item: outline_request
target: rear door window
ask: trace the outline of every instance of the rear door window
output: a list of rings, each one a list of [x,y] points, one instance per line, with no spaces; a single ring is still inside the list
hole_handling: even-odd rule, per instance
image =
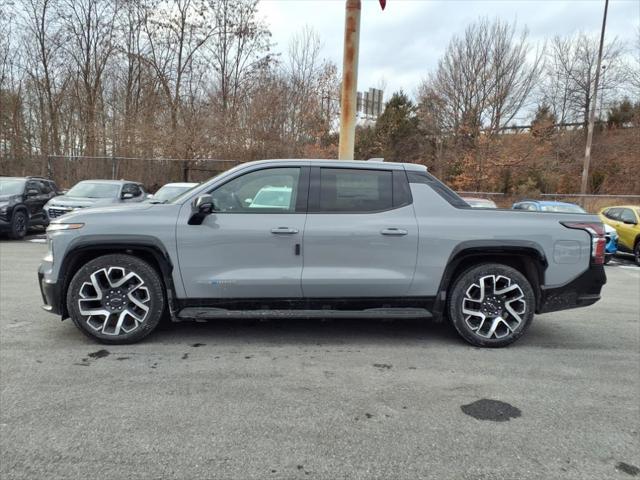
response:
[[[320,168],[319,212],[363,213],[389,210],[393,208],[393,176],[391,170],[373,170],[338,168]]]

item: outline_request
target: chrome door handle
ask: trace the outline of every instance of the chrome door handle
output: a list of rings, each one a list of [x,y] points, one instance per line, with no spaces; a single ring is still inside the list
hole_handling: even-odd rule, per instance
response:
[[[299,233],[299,230],[294,228],[284,227],[279,227],[271,229],[271,233],[276,234],[295,234]]]
[[[383,235],[402,236],[409,234],[407,230],[401,229],[395,227],[391,227],[389,228],[384,229],[379,232]]]

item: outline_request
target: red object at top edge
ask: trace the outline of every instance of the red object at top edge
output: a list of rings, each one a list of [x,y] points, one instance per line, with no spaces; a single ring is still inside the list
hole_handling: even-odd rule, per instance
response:
[[[386,5],[386,0],[379,0],[382,10],[384,10]]]

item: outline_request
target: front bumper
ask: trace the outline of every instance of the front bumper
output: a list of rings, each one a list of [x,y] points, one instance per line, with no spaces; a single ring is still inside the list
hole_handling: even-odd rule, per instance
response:
[[[41,266],[38,271],[38,281],[43,301],[42,308],[46,311],[54,314],[61,315],[62,313],[62,308],[60,290],[58,283],[46,282],[44,274],[43,267]]]
[[[568,309],[588,306],[597,302],[601,297],[601,289],[606,283],[606,275],[603,265],[591,265],[585,272],[567,284],[558,287],[548,288],[542,287],[537,309],[535,313],[545,313]]]
[[[9,217],[6,217],[0,216],[0,232],[10,231],[12,226],[11,221]]]

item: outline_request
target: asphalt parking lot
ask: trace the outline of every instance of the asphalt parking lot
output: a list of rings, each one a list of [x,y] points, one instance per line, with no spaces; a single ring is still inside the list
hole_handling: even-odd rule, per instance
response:
[[[608,268],[603,301],[588,308],[538,316],[524,338],[510,348],[496,351],[467,346],[446,326],[423,321],[233,321],[170,325],[138,345],[105,347],[88,340],[69,322],[43,312],[35,273],[46,246],[37,242],[0,242],[0,478],[5,479],[219,479],[557,479],[620,479],[640,477],[640,269],[621,259]]]

